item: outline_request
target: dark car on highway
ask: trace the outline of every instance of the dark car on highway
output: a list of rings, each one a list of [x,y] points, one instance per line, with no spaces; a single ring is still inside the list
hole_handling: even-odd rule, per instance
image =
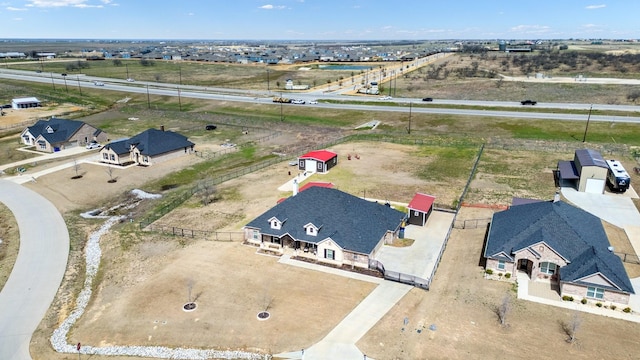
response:
[[[433,98],[431,97],[426,97],[421,100],[427,102],[432,102],[433,100]]]
[[[537,101],[526,99],[528,100],[525,100],[521,101],[521,104],[524,105],[536,105],[537,103]]]

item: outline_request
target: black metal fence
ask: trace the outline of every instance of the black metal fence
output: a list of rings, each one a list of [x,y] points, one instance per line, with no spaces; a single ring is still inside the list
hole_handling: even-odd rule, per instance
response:
[[[614,252],[614,254],[618,256],[624,262],[632,264],[640,264],[640,258],[638,255],[625,253]]]
[[[481,219],[476,219],[456,220],[454,223],[454,228],[459,229],[475,229],[481,227],[486,227],[486,226],[489,222],[490,224],[491,218],[483,218]]]
[[[168,235],[197,239],[201,239],[213,241],[224,241],[228,242],[239,241],[244,241],[244,233],[240,231],[236,232],[231,232],[211,231],[191,229],[182,228],[173,226],[169,226],[161,224],[149,224],[146,228],[147,231],[157,232]]]

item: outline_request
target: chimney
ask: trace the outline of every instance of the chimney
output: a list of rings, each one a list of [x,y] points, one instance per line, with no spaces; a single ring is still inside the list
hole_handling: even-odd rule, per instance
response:
[[[164,125],[160,125],[160,130],[164,132],[165,130],[165,129]]]
[[[298,195],[297,194],[299,189],[298,188],[298,184],[297,179],[294,179],[293,182],[293,192],[292,196]]]
[[[555,203],[559,201],[560,201],[560,195],[559,191],[556,191],[555,196],[554,194],[553,202]]]

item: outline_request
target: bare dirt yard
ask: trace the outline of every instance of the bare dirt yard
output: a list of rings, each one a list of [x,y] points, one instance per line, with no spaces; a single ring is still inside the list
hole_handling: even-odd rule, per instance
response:
[[[274,257],[256,254],[256,249],[237,242],[223,242],[167,236],[157,233],[134,231],[124,223],[102,238],[103,259],[92,299],[86,313],[72,330],[68,342],[92,345],[158,345],[248,350],[275,353],[305,348],[320,340],[374,288],[373,284],[282,265]],[[475,229],[454,230],[430,291],[413,289],[373,328],[357,344],[363,352],[376,359],[446,359],[529,358],[534,351],[540,358],[552,358],[563,352],[574,358],[636,358],[640,327],[633,323],[585,314],[579,315],[583,321],[574,344],[568,345],[563,327],[574,315],[566,310],[515,300],[514,283],[484,280],[480,259],[486,226]],[[349,143],[332,147],[340,156],[339,164],[328,175],[313,175],[310,181],[331,181],[339,189],[368,197],[408,202],[415,191],[433,193],[447,203],[457,197],[467,179],[463,175],[447,188],[440,180],[421,177],[415,169],[428,169],[441,159],[433,153],[430,157],[410,146],[381,143]],[[297,169],[284,163],[220,184],[216,190],[216,200],[205,207],[196,196],[158,222],[208,230],[236,231],[245,223],[274,205],[278,198],[290,195],[276,189],[297,174]],[[28,186],[50,198],[60,208],[67,211],[93,207],[134,187],[149,178],[189,164],[177,162],[155,167],[121,170],[117,184],[106,184],[107,176],[101,167],[88,166],[82,179],[71,180],[69,171],[46,176]],[[34,336],[31,347],[34,359],[76,359],[73,354],[55,354],[47,341],[51,331],[73,308],[74,285],[68,279],[59,292],[58,299]],[[513,297],[513,309],[505,327],[500,326],[495,310],[506,294]],[[459,219],[488,219],[494,211],[488,209],[462,208]],[[197,302],[198,308],[192,312],[182,312],[182,305],[191,300]],[[266,309],[273,315],[268,321],[257,321],[257,313]],[[84,269],[76,264],[67,273],[76,276]],[[90,221],[81,232],[100,225]],[[128,358],[91,356],[95,360]],[[356,153],[360,158],[344,159]]]

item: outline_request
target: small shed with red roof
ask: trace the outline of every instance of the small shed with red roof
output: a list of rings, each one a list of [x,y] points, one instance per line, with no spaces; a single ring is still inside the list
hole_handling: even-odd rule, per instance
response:
[[[408,223],[410,224],[422,226],[426,224],[427,220],[433,209],[433,205],[436,197],[421,193],[416,193],[414,197],[411,201],[408,206]]]
[[[315,150],[317,151],[312,151],[303,155],[298,158],[298,168],[302,171],[324,173],[328,172],[330,168],[331,168],[337,164],[337,154],[331,151],[325,150]]]

